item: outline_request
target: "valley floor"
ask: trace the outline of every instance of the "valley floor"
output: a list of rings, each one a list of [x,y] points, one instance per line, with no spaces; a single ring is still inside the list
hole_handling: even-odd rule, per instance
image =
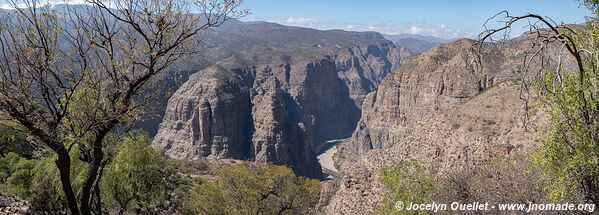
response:
[[[322,168],[323,173],[326,177],[326,179],[337,179],[341,176],[338,171],[335,167],[333,158],[334,154],[338,152],[337,145],[347,140],[348,139],[338,139],[336,140],[332,140],[326,141],[317,146],[316,151],[318,154],[318,160]]]

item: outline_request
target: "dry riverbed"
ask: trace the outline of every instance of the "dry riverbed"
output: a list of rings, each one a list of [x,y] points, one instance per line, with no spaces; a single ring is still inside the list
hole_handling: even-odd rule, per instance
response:
[[[323,173],[327,179],[334,179],[339,177],[339,172],[335,167],[333,157],[337,150],[337,144],[346,141],[346,139],[338,139],[336,140],[332,140],[326,141],[320,144],[316,149],[318,156],[318,160],[322,168]]]

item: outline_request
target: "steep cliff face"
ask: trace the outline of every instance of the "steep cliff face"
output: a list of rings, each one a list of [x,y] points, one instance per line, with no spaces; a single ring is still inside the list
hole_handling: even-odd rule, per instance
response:
[[[401,58],[409,55],[408,50],[396,48],[392,42],[384,38],[381,34],[373,32],[354,32],[338,30],[323,31],[298,27],[285,26],[277,24],[264,22],[254,22],[227,26],[217,30],[217,34],[225,37],[223,42],[215,41],[215,45],[226,43],[226,46],[246,56],[261,56],[273,54],[290,57],[303,57],[317,55],[331,56],[337,67],[338,76],[346,83],[351,98],[355,101],[356,106],[360,108],[365,95],[376,90],[381,81],[399,65]],[[241,41],[229,40],[229,36],[248,38]],[[255,46],[256,40],[261,42],[259,46]],[[249,47],[244,49],[239,47]]]
[[[167,111],[154,140],[154,147],[165,148],[170,156],[182,159],[217,158],[250,159],[259,162],[268,162],[290,166],[299,174],[311,177],[320,177],[321,169],[312,148],[317,144],[326,140],[351,136],[361,113],[351,98],[347,85],[338,75],[339,69],[332,57],[319,55],[309,56],[296,56],[264,55],[252,59],[255,64],[242,66],[230,64],[230,69],[219,67],[211,67],[193,75],[169,100]]]
[[[392,43],[382,41],[376,44],[359,45],[339,52],[335,54],[335,59],[339,72],[339,76],[346,84],[349,90],[350,96],[355,102],[356,106],[361,107],[365,98],[368,93],[376,90],[385,77],[397,68],[400,64],[400,60],[410,55],[407,50],[395,48]]]
[[[463,39],[452,43],[438,46],[427,52],[417,56],[404,59],[400,68],[383,82],[377,91],[369,94],[364,101],[362,108],[362,117],[353,135],[350,143],[344,145],[339,155],[343,161],[355,160],[358,156],[373,149],[384,149],[390,147],[402,139],[412,123],[417,122],[425,117],[430,116],[432,112],[446,109],[475,96],[490,87],[497,81],[503,81],[515,76],[502,74],[507,70],[498,70],[504,57],[500,52],[493,50],[483,59],[485,67],[481,69],[475,69],[474,56],[471,50],[474,41]]]
[[[349,162],[344,162],[339,169],[342,175],[338,182],[338,188],[325,209],[326,214],[373,214],[375,209],[383,201],[383,195],[386,191],[380,182],[379,167],[409,160],[416,160],[431,168],[440,175],[444,175],[449,172],[473,168],[495,158],[530,151],[539,143],[538,136],[533,135],[547,124],[547,119],[541,116],[531,116],[528,122],[528,128],[524,128],[523,119],[526,113],[523,108],[525,102],[519,98],[520,86],[517,82],[507,82],[500,83],[480,94],[446,109],[429,113],[417,122],[411,123],[401,136],[387,148],[369,150]]]
[[[310,143],[307,136],[304,124],[293,119],[289,114],[289,104],[285,103],[289,95],[279,88],[264,89],[260,87],[252,92],[253,115],[254,125],[253,129],[252,146],[255,161],[259,162],[268,163],[267,162],[291,166],[297,174],[305,176],[318,177],[321,175],[320,166],[316,159]]]
[[[330,90],[336,91],[341,90],[347,91],[354,102],[354,106],[359,109],[365,96],[377,88],[381,81],[397,67],[401,58],[409,54],[406,50],[396,48],[392,42],[386,39],[380,34],[373,32],[353,32],[337,30],[324,31],[306,28],[286,26],[265,22],[250,22],[230,21],[219,27],[204,32],[202,40],[198,48],[203,51],[182,60],[172,67],[172,70],[153,80],[158,83],[146,92],[156,97],[156,86],[167,86],[159,90],[162,94],[156,103],[150,105],[152,110],[143,110],[149,115],[144,117],[144,121],[137,123],[135,128],[142,128],[152,136],[156,134],[159,124],[164,117],[169,97],[193,74],[206,68],[217,65],[233,70],[238,69],[246,72],[257,71],[256,78],[262,74],[264,68],[257,68],[266,65],[274,68],[298,65],[288,65],[283,59],[311,58],[319,60],[329,56],[336,71],[327,75],[339,77],[346,86]],[[245,74],[243,80],[247,86],[252,85],[254,74]],[[292,76],[284,73],[278,73],[282,84],[290,81],[285,79]],[[323,131],[322,134],[329,134],[331,131]],[[344,137],[352,135],[350,130]],[[265,76],[271,73],[265,72]]]
[[[386,191],[379,182],[378,169],[382,166],[409,160],[417,160],[439,174],[466,169],[472,169],[496,157],[509,156],[518,152],[529,152],[539,144],[538,133],[547,127],[549,121],[542,111],[529,115],[526,126],[523,119],[527,114],[521,90],[519,80],[528,73],[521,66],[523,57],[532,45],[525,36],[510,42],[501,49],[491,46],[485,46],[481,65],[472,61],[478,59],[472,49],[474,41],[464,39],[438,46],[422,54],[402,59],[402,64],[398,70],[383,81],[376,92],[369,93],[363,104],[362,116],[351,139],[340,146],[334,162],[342,177],[338,182],[337,190],[323,211],[329,214],[370,214],[382,200],[381,194]],[[569,60],[563,60],[563,66],[572,66]],[[539,62],[532,61],[532,68]]]
[[[251,138],[251,134],[247,128],[251,125],[250,100],[247,87],[242,84],[240,76],[220,67],[212,67],[191,76],[188,82],[182,85],[179,89],[170,99],[166,110],[164,119],[154,140],[155,146],[166,149],[170,156],[183,159],[197,159],[203,157],[244,159],[248,157],[248,143]]]
[[[262,22],[247,23],[234,22],[208,32],[204,41],[207,52],[197,57],[203,68],[213,65],[217,65],[194,74],[170,99],[154,140],[154,146],[166,149],[170,156],[183,159],[216,158],[244,159],[288,165],[304,176],[319,177],[321,171],[312,148],[327,140],[346,138],[351,136],[360,117],[360,107],[367,94],[377,89],[382,80],[398,66],[401,59],[409,54],[406,50],[398,49],[381,35],[373,32],[322,31]],[[195,60],[188,60],[191,65]]]

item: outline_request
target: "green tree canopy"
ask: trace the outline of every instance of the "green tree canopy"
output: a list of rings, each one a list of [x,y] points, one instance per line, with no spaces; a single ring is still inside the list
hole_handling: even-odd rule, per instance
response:
[[[223,168],[217,171],[214,179],[208,179],[194,189],[189,204],[189,212],[193,214],[305,214],[318,203],[320,191],[320,185],[318,180],[299,177],[295,176],[293,172],[290,168],[279,166],[259,164],[235,164]]]

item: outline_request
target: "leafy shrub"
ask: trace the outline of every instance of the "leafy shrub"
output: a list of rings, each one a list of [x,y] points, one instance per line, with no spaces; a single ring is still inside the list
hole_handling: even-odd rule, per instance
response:
[[[158,213],[158,206],[166,199],[169,192],[175,189],[171,182],[176,175],[176,167],[171,160],[162,153],[155,150],[149,146],[150,140],[147,134],[136,132],[124,139],[119,139],[112,136],[105,140],[123,143],[117,148],[113,148],[114,152],[106,155],[107,160],[101,182],[101,190],[103,203],[108,206],[108,210],[123,213],[135,207],[136,213]],[[68,210],[62,189],[58,170],[55,163],[56,156],[41,156],[41,159],[27,159],[11,152],[4,158],[0,158],[0,190],[17,195],[32,202],[32,210],[49,214],[67,214]],[[71,151],[71,182],[75,191],[79,191],[86,177],[87,169],[84,162],[79,159],[79,151],[77,147],[73,147]]]
[[[411,161],[409,162],[402,162],[390,167],[385,166],[380,169],[380,177],[381,182],[390,192],[384,199],[381,205],[377,207],[376,212],[378,214],[393,214],[397,213],[402,214],[413,214],[414,211],[400,211],[396,210],[395,205],[396,201],[401,201],[405,203],[423,204],[430,203],[435,192],[435,181],[429,172],[419,163],[415,161]]]
[[[454,129],[455,130],[460,128],[462,126],[458,123],[454,123],[453,125],[452,123],[452,129]]]
[[[208,179],[196,187],[194,189],[187,205],[187,213],[194,214],[307,214],[318,202],[320,190],[320,185],[318,180],[304,178],[295,176],[293,172],[290,168],[279,166],[259,164],[235,164],[224,167],[216,172],[214,179]]]
[[[1,178],[0,189],[4,192],[10,193],[18,196],[27,197],[31,196],[31,180],[33,173],[33,169],[35,166],[35,161],[26,159],[21,157],[15,153],[10,152],[12,153],[8,153],[6,157],[0,159],[0,176]]]
[[[33,147],[27,142],[26,133],[22,131],[23,129],[17,123],[10,121],[4,120],[0,120],[0,156],[6,156],[8,153],[13,152],[23,157],[32,158],[33,152]]]
[[[167,199],[169,192],[174,189],[170,181],[176,173],[176,167],[172,161],[162,153],[155,150],[149,146],[151,142],[147,134],[143,133],[136,133],[136,134],[124,139],[117,149],[114,159],[107,165],[101,183],[103,193],[110,207],[108,208],[118,208],[119,215],[133,208],[136,213],[157,213],[156,208],[161,202]]]
[[[572,37],[579,50],[591,50],[592,55],[582,55],[579,62],[580,68],[576,71],[561,71],[557,74],[550,70],[543,71],[537,87],[542,94],[542,101],[549,112],[551,119],[551,124],[541,145],[535,156],[535,163],[540,165],[544,178],[549,180],[548,189],[551,199],[555,201],[561,201],[576,197],[579,192],[583,193],[584,197],[595,204],[599,202],[599,129],[597,121],[599,114],[599,97],[597,97],[599,82],[596,71],[598,66],[596,60],[599,56],[597,46],[597,38],[599,34],[599,23],[596,16],[588,21],[586,31],[577,31]],[[599,2],[594,1],[583,1],[592,9],[597,9]]]

